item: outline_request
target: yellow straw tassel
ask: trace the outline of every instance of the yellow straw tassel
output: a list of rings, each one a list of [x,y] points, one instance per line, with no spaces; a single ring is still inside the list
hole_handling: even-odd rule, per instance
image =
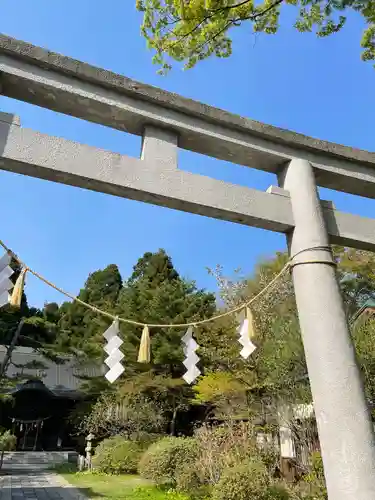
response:
[[[142,333],[139,350],[138,357],[138,362],[141,363],[150,363],[151,354],[150,351],[150,338],[149,329],[147,325],[145,325]]]
[[[10,305],[14,307],[20,308],[22,299],[23,292],[25,281],[25,277],[27,270],[26,268],[23,268],[19,276],[16,281],[10,300]]]
[[[249,339],[251,339],[255,337],[255,328],[253,315],[250,308],[248,307],[246,307],[246,318],[248,321],[248,333]]]

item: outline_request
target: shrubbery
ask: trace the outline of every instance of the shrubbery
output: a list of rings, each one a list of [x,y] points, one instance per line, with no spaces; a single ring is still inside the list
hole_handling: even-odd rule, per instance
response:
[[[141,458],[139,470],[142,476],[160,485],[167,486],[188,494],[193,498],[203,497],[207,499],[218,500],[289,500],[290,496],[287,490],[280,485],[274,484],[271,471],[273,460],[277,460],[270,450],[262,452],[257,448],[251,426],[243,423],[213,427],[204,426],[197,431],[194,438],[164,438],[151,445]]]
[[[298,487],[288,488],[281,482],[276,482],[275,475],[278,456],[272,448],[260,450],[256,443],[251,425],[243,423],[211,427],[204,426],[197,430],[194,438],[164,437],[156,441],[156,435],[141,434],[133,435],[134,442],[119,436],[104,440],[97,448],[93,463],[99,471],[109,473],[132,473],[138,471],[145,478],[151,481],[160,488],[160,492],[169,490],[168,495],[177,500],[195,500],[199,498],[206,500],[289,500],[293,499],[308,500],[327,500],[322,463],[320,455],[314,455],[312,469]],[[139,492],[141,498],[148,498],[148,488]]]
[[[4,453],[7,451],[12,451],[16,449],[17,439],[14,435],[9,432],[11,431],[0,429],[0,467],[1,469],[3,463]]]
[[[141,458],[139,466],[139,471],[142,476],[153,481],[157,484],[162,485],[167,485],[173,487],[177,486],[177,477],[180,471],[189,463],[194,464],[197,451],[197,444],[195,439],[189,438],[166,437],[151,445]]]
[[[259,500],[292,500],[293,497],[283,484],[276,484],[269,486],[265,491],[263,495]]]
[[[227,469],[223,474],[219,481],[214,487],[212,491],[212,500],[290,500],[290,496],[287,490],[281,485],[275,485],[271,484],[269,475],[265,466],[262,462],[255,460],[249,460],[241,464]]]
[[[204,474],[197,467],[197,462],[186,462],[180,469],[176,470],[176,476],[175,474],[176,483],[176,487],[177,491],[189,493],[191,495],[195,498],[203,497],[207,498],[210,490],[209,484],[205,482],[204,478]]]
[[[260,495],[268,487],[268,477],[265,465],[257,461],[247,461],[241,464],[231,467],[225,470],[217,484],[214,486],[212,494],[214,500],[260,500]]]
[[[134,489],[129,497],[129,500],[165,500],[167,496],[168,500],[190,500],[190,498],[184,494],[173,491],[172,490],[167,492],[158,489],[154,487],[142,487]]]
[[[271,449],[261,451],[257,445],[254,430],[251,424],[241,422],[237,423],[229,422],[220,426],[210,427],[205,425],[198,429],[195,435],[199,446],[198,461],[197,468],[204,473],[204,482],[213,485],[217,483],[225,470],[250,459],[257,459],[262,462],[267,464],[267,470],[272,471],[278,461],[278,457],[273,453]]]
[[[138,463],[145,448],[139,442],[127,440],[121,436],[116,436],[104,440],[97,446],[93,460],[93,465],[95,469],[101,472],[112,474],[129,473],[134,473],[137,471]]]
[[[0,451],[11,451],[15,450],[17,441],[17,439],[10,431],[6,430],[2,431],[1,429],[0,431]]]
[[[157,441],[161,439],[161,435],[160,434],[144,432],[145,431],[141,431],[139,432],[135,432],[130,435],[129,438],[132,441],[136,441],[141,444],[141,446],[145,449],[146,449],[152,444]]]

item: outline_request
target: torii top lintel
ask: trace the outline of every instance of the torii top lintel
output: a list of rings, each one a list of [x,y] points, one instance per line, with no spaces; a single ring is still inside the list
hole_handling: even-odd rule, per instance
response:
[[[3,95],[83,119],[142,136],[141,157],[135,158],[41,133],[21,126],[19,118],[14,115],[0,112],[0,169],[17,173],[214,218],[284,233],[290,232],[294,227],[294,216],[288,191],[275,187],[265,192],[203,176],[178,168],[178,147],[232,162],[278,174],[291,159],[303,159],[312,164],[317,182],[322,186],[375,198],[375,154],[317,140],[243,118],[126,78],[6,36],[0,35],[0,88]],[[325,223],[330,242],[375,251],[375,220],[336,210],[331,203],[322,202]]]
[[[3,95],[128,132],[133,134],[142,135],[145,125],[150,124],[176,131],[179,136],[179,147],[254,168],[276,173],[285,162],[294,157],[306,159],[314,165],[318,185],[375,199],[375,153],[344,146],[316,139],[248,119],[127,78],[111,72],[4,35],[0,35],[0,73],[1,91]]]

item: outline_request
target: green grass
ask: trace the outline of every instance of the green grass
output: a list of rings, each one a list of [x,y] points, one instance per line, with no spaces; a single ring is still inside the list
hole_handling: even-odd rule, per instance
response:
[[[80,473],[75,472],[73,468],[68,466],[55,468],[55,471],[59,473],[71,484],[76,487],[87,497],[94,500],[107,500],[105,499],[119,500],[188,500],[187,496],[176,493],[164,491],[152,485],[147,481],[136,475],[110,475],[86,472]]]

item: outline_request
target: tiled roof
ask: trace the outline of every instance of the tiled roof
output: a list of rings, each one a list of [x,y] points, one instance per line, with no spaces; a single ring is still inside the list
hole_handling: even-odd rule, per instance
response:
[[[46,358],[36,351],[31,348],[23,347],[16,347],[12,354],[12,364],[10,364],[6,373],[8,377],[16,376],[22,372],[22,375],[31,378],[40,378],[48,389],[57,394],[78,393],[83,380],[79,377],[93,377],[101,375],[102,371],[99,367],[78,364],[77,360],[73,357],[66,356],[64,364],[57,364]],[[22,369],[13,365],[24,365],[32,362],[37,362],[40,366],[43,365],[43,368],[37,366],[33,369]],[[0,364],[5,356],[6,350],[5,346],[0,345]]]

